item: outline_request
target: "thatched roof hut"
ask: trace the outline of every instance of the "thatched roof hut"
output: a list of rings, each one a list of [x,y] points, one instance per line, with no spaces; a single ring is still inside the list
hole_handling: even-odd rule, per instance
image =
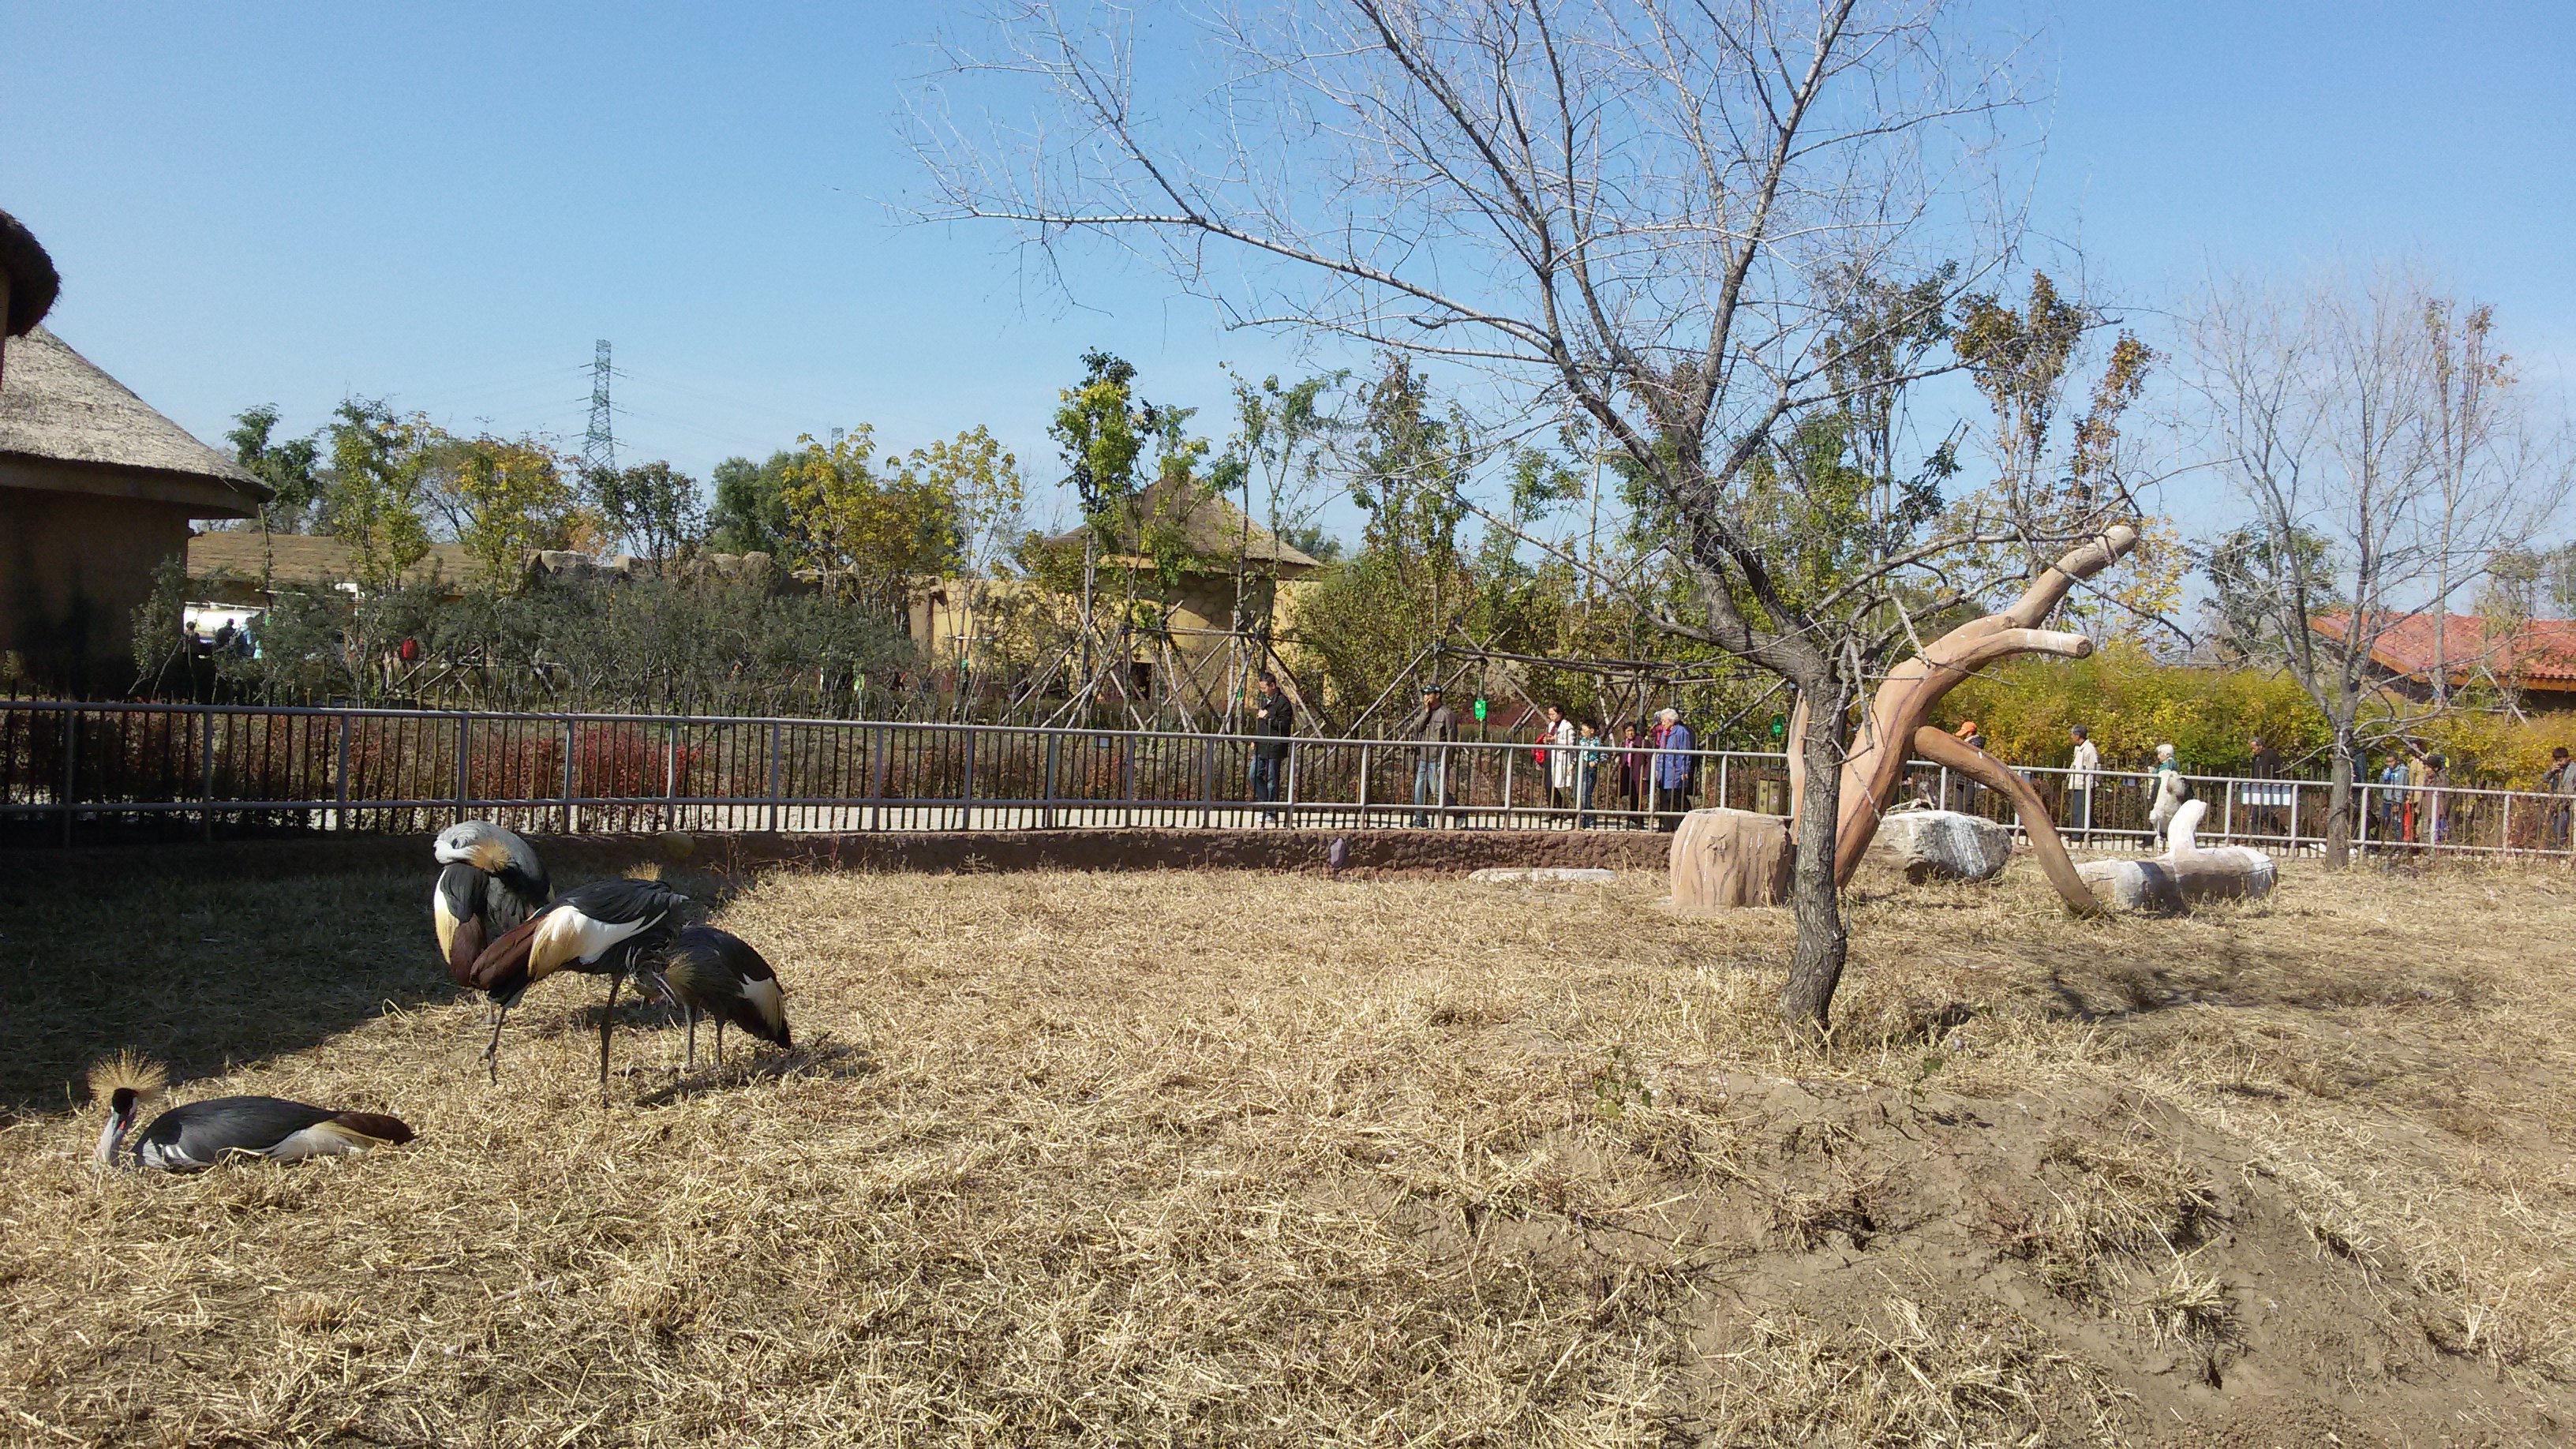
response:
[[[59,276],[48,253],[20,221],[5,211],[0,211],[0,337],[22,336],[44,318],[59,293]]]
[[[1189,559],[1188,572],[1230,573],[1239,554],[1258,573],[1291,581],[1322,566],[1319,562],[1246,517],[1228,498],[1185,481],[1159,480],[1137,493],[1110,527],[1110,561],[1145,564],[1149,538],[1168,531]],[[1080,548],[1086,531],[1078,528],[1056,536],[1049,543]]]
[[[130,644],[135,610],[149,597],[154,569],[184,551],[192,519],[252,517],[269,493],[252,475],[158,412],[38,323],[60,288],[52,262],[20,223],[0,213],[0,276],[5,276],[6,358],[0,370],[0,651],[14,656],[18,671],[70,693],[116,691],[134,678]]]
[[[184,504],[199,510],[190,517],[229,518],[253,516],[268,490],[231,458],[208,447],[40,325],[10,344],[8,373],[0,393],[0,486],[88,492]]]

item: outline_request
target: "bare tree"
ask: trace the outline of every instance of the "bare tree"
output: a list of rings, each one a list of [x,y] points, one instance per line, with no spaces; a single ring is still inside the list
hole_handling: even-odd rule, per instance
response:
[[[1848,951],[1835,874],[1835,837],[1854,710],[1891,647],[1914,640],[1913,620],[1980,596],[1993,582],[1961,563],[2003,545],[2074,547],[2100,532],[2124,499],[2023,520],[1943,506],[1946,448],[1909,467],[1853,445],[1925,373],[1956,365],[1945,346],[1953,304],[2002,275],[2015,231],[2000,125],[2022,101],[2016,56],[1972,47],[1944,0],[1292,0],[1225,11],[1206,23],[1204,46],[1145,51],[1123,10],[1019,0],[996,17],[989,49],[955,45],[951,70],[914,111],[936,196],[925,216],[1001,220],[1058,265],[1066,239],[1092,235],[1152,256],[1237,324],[1302,329],[1479,370],[1531,417],[1595,425],[1633,478],[1692,587],[1657,613],[1662,628],[1718,646],[1789,681],[1803,700],[1794,902],[1799,934],[1782,1013],[1796,1027],[1821,1029]],[[1035,110],[1009,123],[960,121],[956,90],[985,81]]]
[[[2487,352],[2490,309],[2461,310],[2410,272],[2386,269],[2363,281],[2328,279],[2295,291],[2241,283],[2212,288],[2192,322],[2189,385],[2220,464],[2251,517],[2209,549],[2208,570],[2227,607],[2235,648],[2294,677],[2326,717],[2332,734],[2328,863],[2347,863],[2356,823],[2354,783],[2366,750],[2452,707],[2447,600],[2531,539],[2569,494],[2565,467],[2535,445],[2511,396],[2511,378]],[[2434,663],[2422,701],[2385,690],[2372,657],[2392,632],[2427,607],[2434,613]]]

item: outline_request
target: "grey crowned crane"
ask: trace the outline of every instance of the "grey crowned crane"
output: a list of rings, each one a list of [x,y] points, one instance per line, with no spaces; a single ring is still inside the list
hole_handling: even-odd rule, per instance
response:
[[[435,843],[435,860],[442,866],[432,898],[440,951],[453,979],[463,986],[475,960],[492,940],[531,919],[553,896],[547,873],[528,843],[518,835],[489,821],[464,821],[442,832]]]
[[[733,934],[712,926],[694,925],[680,931],[663,959],[661,974],[666,991],[687,1015],[687,1070],[694,1068],[695,1027],[701,1014],[714,1020],[716,1065],[721,1069],[723,1030],[728,1023],[784,1049],[792,1045],[781,988],[773,970],[755,949]]]
[[[167,1089],[167,1074],[160,1066],[125,1054],[93,1067],[89,1075],[93,1095],[107,1102],[109,1115],[98,1142],[95,1159],[100,1166],[180,1172],[202,1170],[233,1158],[260,1157],[278,1161],[362,1153],[377,1147],[411,1142],[416,1134],[402,1120],[386,1115],[328,1109],[272,1097],[234,1096],[195,1102],[164,1111],[127,1144],[140,1110]]]
[[[500,936],[472,963],[461,984],[486,991],[499,1010],[485,1056],[492,1079],[497,1082],[497,1052],[505,1016],[532,985],[559,970],[608,976],[609,990],[600,1025],[600,1083],[606,1091],[614,1004],[624,978],[650,966],[676,933],[689,898],[654,880],[610,879],[588,883],[559,896],[532,919]]]

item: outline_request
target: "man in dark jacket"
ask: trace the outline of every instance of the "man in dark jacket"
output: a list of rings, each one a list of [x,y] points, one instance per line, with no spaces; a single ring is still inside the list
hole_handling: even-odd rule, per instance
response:
[[[1416,811],[1411,822],[1418,828],[1433,824],[1428,807],[1446,808],[1450,803],[1447,775],[1448,746],[1457,736],[1456,714],[1444,704],[1441,692],[1435,684],[1423,688],[1421,706],[1406,719],[1400,737],[1420,742],[1415,774],[1413,795]]]
[[[1256,803],[1275,804],[1281,797],[1281,782],[1289,756],[1294,712],[1291,703],[1280,690],[1274,675],[1265,671],[1257,679],[1252,733],[1257,737],[1250,764],[1251,797]],[[1278,810],[1263,811],[1263,818],[1274,825],[1279,820]]]

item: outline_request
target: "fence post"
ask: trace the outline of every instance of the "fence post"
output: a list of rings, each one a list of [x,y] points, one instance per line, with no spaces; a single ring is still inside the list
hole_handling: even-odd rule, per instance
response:
[[[1945,810],[1950,809],[1950,773],[1947,765],[1938,766],[1939,808]]]
[[[964,731],[965,741],[959,817],[959,830],[973,829],[973,808],[977,731],[970,727]]]
[[[1515,757],[1519,750],[1515,747],[1504,751],[1504,776],[1502,796],[1502,810],[1505,828],[1512,828],[1515,824],[1514,811]]]
[[[1729,780],[1729,756],[1721,753],[1719,760],[1717,799],[1716,803],[1719,808],[1731,808],[1728,790]]]
[[[1360,747],[1357,801],[1360,827],[1365,828],[1368,823],[1369,812],[1370,762],[1370,746],[1364,742]]]
[[[2513,797],[2509,792],[2502,795],[2502,812],[2500,834],[2498,845],[2503,852],[2510,853],[2513,847],[2511,835],[2511,809]]]
[[[1136,799],[1135,760],[1136,735],[1130,733],[1125,736],[1123,781],[1126,804],[1123,809],[1122,824],[1129,826],[1134,825],[1134,803]]]
[[[871,769],[871,779],[869,828],[873,831],[882,830],[884,825],[884,800],[892,739],[891,727],[881,726],[875,731],[876,743]]]
[[[351,739],[352,717],[344,708],[339,714],[339,727],[336,756],[335,811],[335,830],[345,833],[348,828],[347,812],[349,793],[348,766]]]
[[[1292,746],[1284,768],[1285,782],[1284,789],[1285,795],[1286,821],[1289,828],[1295,828],[1297,818],[1298,782],[1299,776],[1298,763],[1301,752],[1295,751]]]
[[[61,843],[66,849],[73,843],[73,808],[77,789],[76,784],[79,713],[74,709],[67,708],[61,711],[64,770],[60,799],[62,807]]]
[[[681,727],[676,722],[665,725],[665,801],[663,813],[663,831],[668,832],[676,829],[677,758],[680,749],[679,734]]]
[[[460,711],[456,723],[456,823],[462,823],[471,813],[470,784],[470,714]]]
[[[1058,795],[1060,734],[1049,732],[1044,736],[1044,787],[1043,828],[1054,829],[1057,824],[1056,800]]]
[[[567,835],[575,833],[575,815],[572,803],[575,787],[575,752],[576,738],[573,718],[568,714],[564,721],[564,743],[561,794],[562,831]]]
[[[1203,829],[1210,825],[1212,818],[1213,779],[1215,767],[1216,743],[1214,736],[1203,740],[1199,820],[1199,827]]]
[[[769,723],[767,786],[768,808],[767,830],[774,834],[780,830],[781,811],[780,807],[783,725],[773,718]]]
[[[2294,781],[2288,785],[2289,801],[2287,833],[2288,837],[2287,854],[2297,855],[2299,847],[2299,824],[2300,790]]]
[[[205,804],[202,822],[202,837],[210,842],[214,835],[214,787],[215,711],[209,706],[201,716],[201,796]]]

